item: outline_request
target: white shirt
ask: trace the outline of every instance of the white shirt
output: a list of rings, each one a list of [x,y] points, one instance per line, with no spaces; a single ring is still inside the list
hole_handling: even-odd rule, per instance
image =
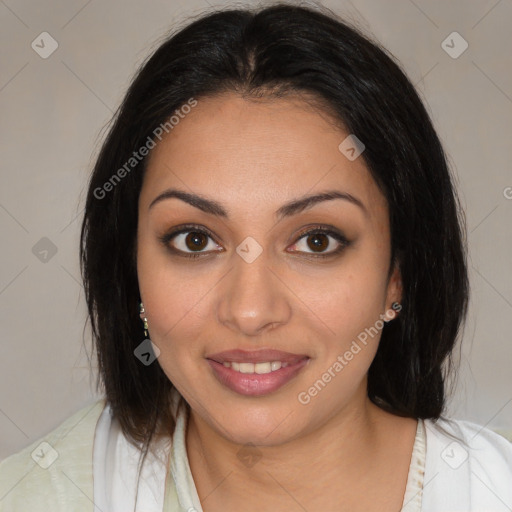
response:
[[[439,419],[435,421],[419,419],[409,470],[402,512],[503,512],[512,510],[512,444],[494,432],[468,421]],[[185,442],[187,417],[183,410],[178,416],[173,441],[161,441],[148,455],[142,469],[138,490],[137,506],[135,508],[135,495],[140,451],[124,437],[117,420],[112,420],[110,408],[107,404],[102,413],[96,427],[93,458],[94,496],[95,512],[162,512],[166,486],[167,466],[174,480],[179,501],[183,510],[189,512],[203,512],[189,465]]]

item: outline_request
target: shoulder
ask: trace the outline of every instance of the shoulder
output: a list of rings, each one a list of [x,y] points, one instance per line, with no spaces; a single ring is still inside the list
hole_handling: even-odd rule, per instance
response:
[[[430,420],[425,420],[427,438],[430,438],[431,444],[439,448],[447,448],[457,449],[458,445],[466,451],[468,456],[483,463],[487,461],[502,465],[512,472],[512,443],[503,436],[494,431],[489,428],[467,420],[441,418],[436,421]],[[441,455],[450,457],[452,451],[449,449],[445,453],[441,451]]]
[[[92,454],[96,424],[106,404],[106,399],[102,398],[82,408],[64,421],[48,434],[38,439],[25,448],[0,462],[0,511],[36,510],[69,510],[70,503],[81,505],[80,510],[88,510],[91,506],[92,490]]]
[[[450,507],[454,510],[479,510],[481,506],[492,511],[508,510],[512,503],[512,443],[501,435],[486,427],[467,420],[441,418],[437,420],[424,420],[426,439],[426,450],[424,494],[425,511],[440,510],[444,507]]]

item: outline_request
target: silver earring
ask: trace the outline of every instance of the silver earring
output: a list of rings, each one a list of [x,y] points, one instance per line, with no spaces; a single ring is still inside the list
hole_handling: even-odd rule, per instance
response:
[[[144,333],[144,334],[147,339],[148,335],[148,326],[147,319],[145,315],[145,310],[142,302],[140,302],[140,316],[143,323]]]

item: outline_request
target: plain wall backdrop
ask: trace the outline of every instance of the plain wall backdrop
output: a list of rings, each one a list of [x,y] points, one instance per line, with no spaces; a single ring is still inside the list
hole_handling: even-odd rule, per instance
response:
[[[86,310],[78,263],[78,242],[87,180],[106,125],[120,102],[137,68],[168,32],[182,26],[185,19],[215,7],[237,6],[233,3],[201,0],[66,0],[0,0],[0,124],[1,134],[0,215],[1,239],[0,292],[1,355],[0,360],[0,458],[4,458],[47,433],[74,412],[98,398],[82,341]],[[320,3],[361,27],[369,36],[377,39],[399,60],[425,102],[448,155],[467,217],[471,292],[470,310],[465,330],[458,386],[449,407],[450,415],[494,428],[512,430],[512,273],[510,267],[512,248],[512,62],[512,0],[460,0],[451,2],[418,0],[327,0]]]

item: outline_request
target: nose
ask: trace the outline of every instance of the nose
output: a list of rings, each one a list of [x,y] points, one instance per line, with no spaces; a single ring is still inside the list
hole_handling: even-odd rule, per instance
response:
[[[247,336],[258,336],[287,323],[290,318],[292,309],[290,305],[288,289],[284,284],[277,271],[271,267],[264,250],[255,260],[249,263],[237,254],[233,254],[233,267],[226,277],[222,280],[218,291],[217,314],[218,321],[232,330]]]

